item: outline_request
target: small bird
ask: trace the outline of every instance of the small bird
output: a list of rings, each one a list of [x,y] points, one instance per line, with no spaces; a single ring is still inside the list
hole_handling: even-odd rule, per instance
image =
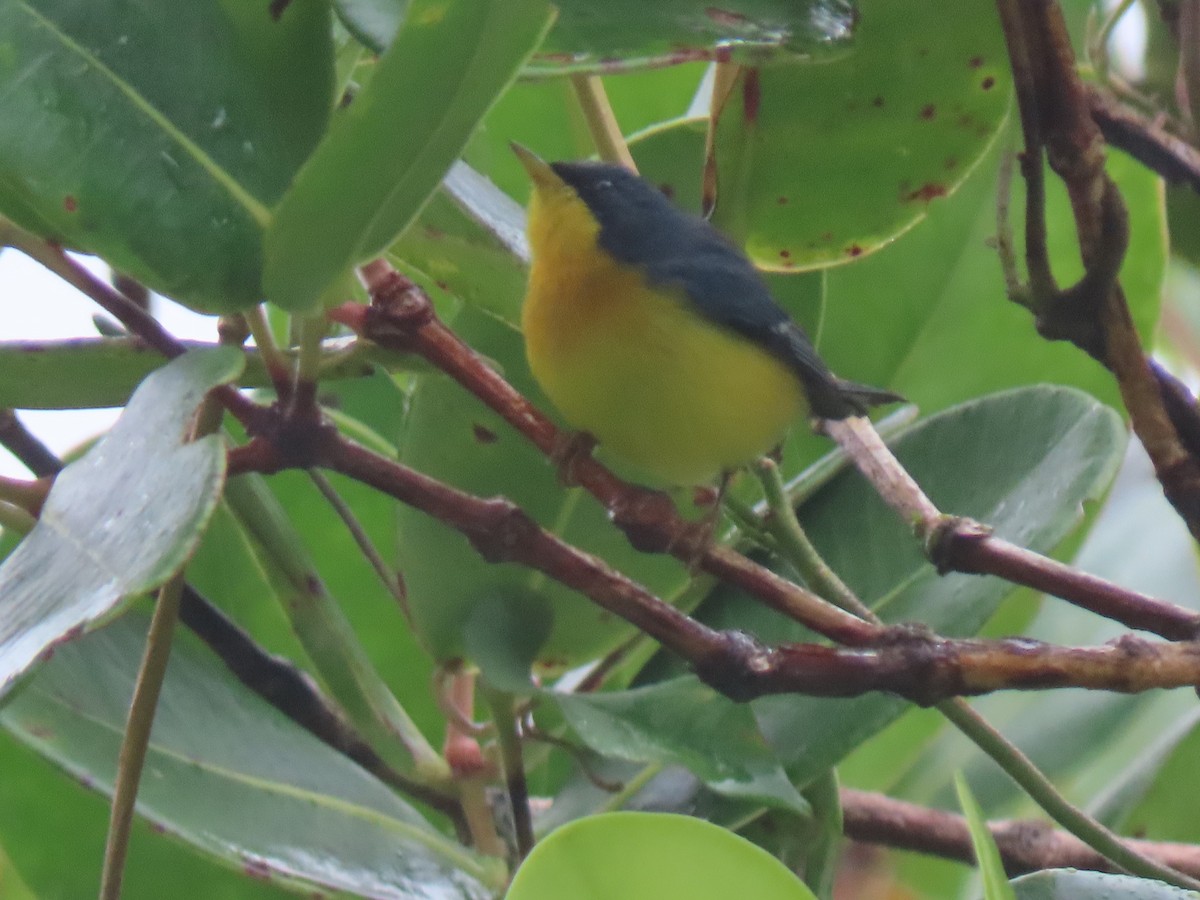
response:
[[[707,221],[678,209],[654,186],[622,167],[596,162],[546,162],[515,142],[513,148],[534,183],[527,221],[532,260],[522,319],[528,360],[535,379],[571,427],[591,433],[602,448],[651,477],[674,486],[697,486],[746,465],[779,445],[789,427],[804,414],[831,420],[864,414],[868,406],[902,400],[897,394],[839,379],[832,374],[803,331],[774,300],[761,276],[744,254]]]

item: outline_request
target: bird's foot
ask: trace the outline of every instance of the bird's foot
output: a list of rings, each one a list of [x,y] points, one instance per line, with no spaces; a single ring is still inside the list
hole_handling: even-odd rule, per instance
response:
[[[561,432],[556,439],[549,456],[551,463],[555,466],[559,481],[564,487],[573,487],[579,484],[574,469],[581,460],[590,459],[597,442],[594,436],[584,430],[574,432]]]

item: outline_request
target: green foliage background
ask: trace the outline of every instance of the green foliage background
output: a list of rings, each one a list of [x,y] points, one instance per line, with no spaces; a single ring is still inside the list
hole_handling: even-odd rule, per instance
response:
[[[351,268],[380,253],[424,287],[450,325],[542,409],[516,326],[527,264],[520,209],[529,189],[506,145],[514,139],[555,160],[594,152],[569,77],[599,71],[641,172],[685,207],[699,208],[708,108],[702,83],[710,58],[745,62],[715,129],[720,225],[738,238],[838,374],[901,391],[925,417],[896,438],[897,453],[943,510],[978,517],[1012,540],[1162,598],[1195,606],[1199,586],[1191,542],[1126,441],[1116,392],[1108,373],[1072,347],[1039,339],[1026,312],[1006,300],[995,247],[998,170],[1018,141],[1004,44],[993,6],[981,0],[743,1],[725,13],[705,4],[513,0],[293,0],[273,19],[265,4],[218,0],[135,8],[116,0],[0,0],[0,213],[23,228],[88,253],[192,309],[230,315],[269,300],[274,326],[357,296]],[[727,874],[760,877],[781,897],[812,896],[769,857],[801,869],[813,891],[828,896],[829,872],[814,850],[838,828],[820,790],[841,783],[954,810],[951,773],[961,769],[988,817],[1030,814],[1030,801],[937,716],[881,694],[841,701],[781,696],[738,707],[641,642],[601,695],[571,697],[529,682],[530,665],[548,679],[634,638],[632,628],[534,571],[483,562],[457,532],[356,483],[332,480],[408,590],[405,611],[381,585],[338,519],[302,472],[222,481],[158,456],[158,517],[187,523],[186,534],[116,528],[117,553],[100,539],[121,507],[56,495],[83,516],[68,548],[46,550],[43,573],[73,572],[82,545],[126,575],[125,551],[173,562],[193,551],[187,579],[271,650],[304,665],[382,755],[411,778],[433,777],[394,737],[396,722],[410,719],[435,746],[446,723],[429,688],[438,664],[468,656],[494,688],[536,696],[538,726],[587,747],[587,770],[562,751],[529,746],[532,786],[554,802],[535,824],[540,836],[573,822],[538,851],[511,896],[524,900],[560,895],[574,855],[620,879],[633,853],[711,868],[713,897]],[[125,896],[485,897],[504,889],[503,867],[458,844],[447,823],[327,747],[240,685],[197,639],[180,634],[153,738]],[[145,622],[142,580],[118,578],[99,615],[70,612],[86,585],[21,577],[41,604],[39,669],[0,661],[0,674],[19,682],[0,705],[0,900],[90,896],[98,879],[105,807]],[[812,638],[737,592],[696,579],[675,561],[634,552],[589,495],[562,487],[544,456],[446,376],[360,346],[328,360],[321,396],[342,430],[418,470],[480,496],[506,495],[554,532],[714,625],[743,628],[770,642]],[[1112,826],[1152,837],[1198,842],[1187,758],[1196,739],[1194,697],[1055,694],[989,696],[977,706],[1078,802]],[[1113,637],[1111,624],[995,580],[938,576],[864,483],[845,471],[818,485],[808,473],[830,444],[799,427],[786,446],[784,474],[806,488],[800,517],[830,564],[888,621],[923,621],[943,634],[1017,633],[1075,645]],[[229,364],[174,391],[159,359],[125,338],[33,348],[8,335],[0,343],[0,405],[22,409],[124,405],[140,381],[156,406],[191,415],[197,386],[238,378]],[[1182,320],[1198,322],[1189,247],[1171,242],[1197,209],[1180,195],[1169,208],[1160,179],[1116,152],[1108,166],[1129,207],[1132,240],[1121,276],[1141,336],[1168,356],[1190,354],[1185,341],[1155,342],[1164,295]],[[904,886],[928,896],[976,896],[969,869],[900,853],[884,864]],[[1052,178],[1047,212],[1055,273],[1065,285],[1080,274],[1070,206]],[[594,815],[620,807],[696,814],[760,846],[697,834],[694,821],[654,818],[630,847],[619,821]],[[18,552],[0,570],[0,646],[28,637],[13,608]],[[1061,875],[1017,881],[1017,896],[1048,896]],[[132,404],[122,426],[136,435],[163,427]],[[671,882],[621,883],[622,896],[665,896]],[[265,387],[261,359],[249,352],[241,385]],[[593,771],[632,786],[614,798],[584,776]],[[93,477],[119,486],[142,476],[112,465]],[[1070,883],[1073,896],[1102,896],[1112,882]],[[1091,4],[1070,0],[1067,15],[1081,24]],[[1020,239],[1020,185],[1011,215]]]

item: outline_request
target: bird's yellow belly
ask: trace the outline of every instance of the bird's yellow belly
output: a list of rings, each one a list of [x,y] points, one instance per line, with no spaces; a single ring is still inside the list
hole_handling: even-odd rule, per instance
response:
[[[703,483],[721,472],[747,463],[774,447],[807,408],[798,379],[786,366],[748,341],[711,325],[684,306],[685,301],[650,291],[637,273],[610,265],[605,272],[575,273],[566,279],[535,264],[522,317],[531,371],[570,426],[590,432],[612,455],[669,484],[684,485]]]

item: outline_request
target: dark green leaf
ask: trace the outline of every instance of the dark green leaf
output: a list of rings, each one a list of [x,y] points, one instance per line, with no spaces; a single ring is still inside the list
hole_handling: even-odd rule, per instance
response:
[[[286,885],[337,890],[368,898],[485,898],[493,895],[479,880],[496,874],[469,851],[433,829],[419,814],[377,780],[303,730],[239,684],[210,652],[188,634],[179,634],[168,669],[139,796],[139,812],[152,823],[207,854],[254,877]],[[108,794],[148,619],[139,612],[60,650],[0,713],[0,722],[10,733],[95,790]]]
[[[35,891],[28,899],[93,897],[99,885],[110,812],[107,800],[76,779],[70,778],[7,733],[0,734],[0,767],[6,774],[0,781],[0,845],[9,861],[0,858],[0,896],[7,900],[13,870]],[[126,900],[152,900],[163,897],[202,897],[206,900],[282,900],[293,895],[280,884],[245,878],[242,874],[199,855],[140,818],[135,823],[122,885]],[[65,859],[64,835],[70,835],[69,859]],[[27,900],[21,895],[12,900]]]
[[[270,219],[270,211],[326,127],[332,98],[332,54],[328,11],[321,2],[292,3],[275,22],[266,4],[213,1],[143,6],[112,0],[4,0],[0,5],[0,44],[7,48],[0,61],[0,212],[33,231],[98,255],[149,286],[199,309],[233,311],[261,300],[262,234]]]
[[[135,393],[124,413],[106,437],[58,476],[34,529],[0,567],[0,595],[6,600],[0,610],[0,694],[56,647],[112,617],[128,600],[157,587],[181,567],[194,550],[220,495],[225,469],[225,450],[216,436],[187,443],[189,427],[196,408],[210,388],[237,376],[243,362],[239,351],[229,348],[189,353],[152,374]]]
[[[464,147],[472,130],[540,40],[552,16],[547,0],[514,0],[501,6],[487,0],[463,0],[449,5],[441,0],[415,0],[402,30],[366,86],[336,122],[281,203],[266,238],[266,291],[268,298],[288,310],[311,311],[352,266],[383,250],[417,215]]]
[[[645,763],[683,765],[718,794],[751,799],[805,815],[810,808],[786,777],[773,751],[766,745],[748,705],[733,702],[702,684],[692,675],[664,683],[622,692],[586,694],[543,694],[559,706],[567,721],[587,746],[603,755]]]

